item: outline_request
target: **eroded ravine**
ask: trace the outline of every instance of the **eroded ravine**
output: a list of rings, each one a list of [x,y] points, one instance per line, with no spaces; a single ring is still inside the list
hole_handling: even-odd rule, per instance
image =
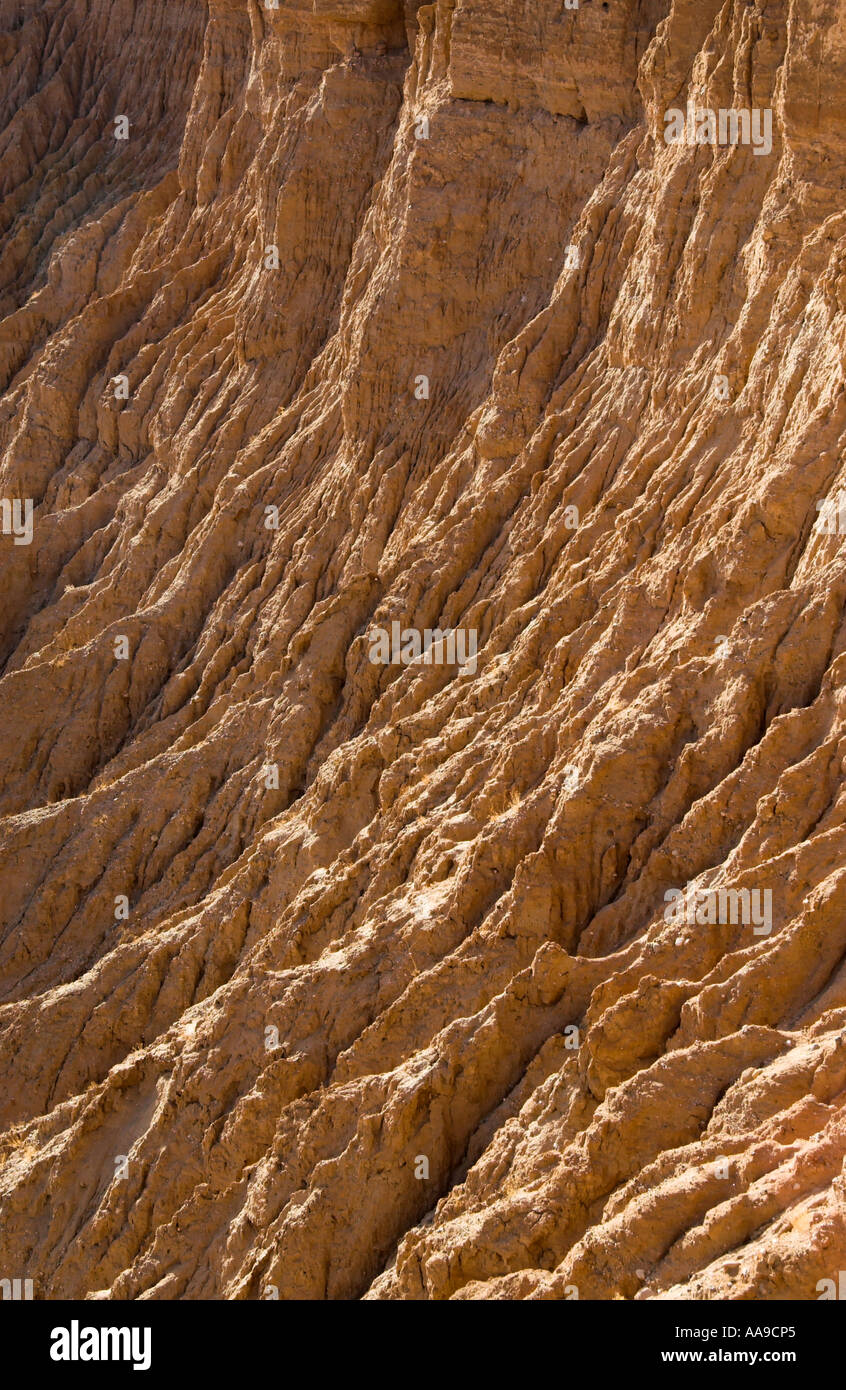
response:
[[[846,268],[843,113],[846,26],[834,0],[595,2],[301,3],[266,12],[253,0],[114,5],[0,0],[3,76],[1,496],[34,500],[32,545],[4,536],[0,992],[0,1269],[33,1277],[40,1297],[279,1298],[809,1298],[845,1264],[846,934],[843,537],[821,527],[820,505],[844,487]],[[664,113],[691,99],[710,109],[772,110],[772,150],[665,142]],[[373,664],[374,629],[476,632],[477,666]],[[767,920],[674,919],[667,893],[769,893]]]

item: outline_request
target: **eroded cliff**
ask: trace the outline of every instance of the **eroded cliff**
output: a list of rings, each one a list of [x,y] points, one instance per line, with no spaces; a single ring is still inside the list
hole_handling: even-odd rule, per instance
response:
[[[846,17],[831,0],[436,0],[301,0],[266,9],[253,0],[1,0],[0,496],[33,501],[31,543],[4,526],[0,794],[0,1275],[33,1277],[38,1298],[813,1298],[846,1267],[846,626],[846,570],[839,524],[846,430]],[[667,140],[667,111],[772,112],[771,142]],[[473,632],[477,661],[374,662],[374,630]]]

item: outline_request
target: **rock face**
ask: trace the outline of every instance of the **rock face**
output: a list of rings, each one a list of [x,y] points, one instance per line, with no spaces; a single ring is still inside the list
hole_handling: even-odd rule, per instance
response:
[[[0,496],[3,500],[0,714],[0,1277],[31,1277],[37,1299],[828,1298],[846,1264],[846,504],[846,11],[833,0],[495,0],[167,0],[0,0]],[[444,640],[416,662],[373,660],[379,631],[392,646],[426,629],[474,635],[461,660]]]

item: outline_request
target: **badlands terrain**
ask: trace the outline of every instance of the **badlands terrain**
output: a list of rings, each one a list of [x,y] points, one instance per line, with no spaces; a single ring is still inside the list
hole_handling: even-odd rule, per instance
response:
[[[833,0],[279,0],[0,0],[0,852],[0,1278],[32,1279],[35,1299],[818,1300],[846,1290],[846,999],[846,190],[846,3]],[[472,661],[421,637],[426,630],[473,636]]]

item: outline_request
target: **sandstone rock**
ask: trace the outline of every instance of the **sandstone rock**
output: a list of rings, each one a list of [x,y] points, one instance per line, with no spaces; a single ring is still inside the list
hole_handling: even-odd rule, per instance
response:
[[[519,0],[281,0],[118,0],[0,0],[0,389],[3,606],[0,694],[0,1275],[32,1277],[38,1298],[816,1299],[846,1266],[846,625],[846,564],[836,518],[844,479],[846,302],[845,18],[833,0],[618,0]],[[665,140],[668,109],[772,112],[772,148]],[[475,632],[477,662],[371,662],[373,630]],[[11,500],[32,501],[32,544],[11,531]]]

